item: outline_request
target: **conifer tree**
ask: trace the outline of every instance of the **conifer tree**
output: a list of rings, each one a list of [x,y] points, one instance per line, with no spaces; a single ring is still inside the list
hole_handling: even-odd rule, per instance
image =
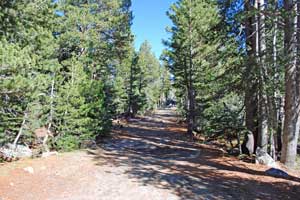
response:
[[[160,97],[159,91],[161,86],[160,72],[160,64],[158,60],[155,56],[151,51],[151,46],[146,40],[141,46],[139,51],[137,55],[137,65],[139,69],[138,80],[138,86],[137,90],[138,94],[138,103],[139,111],[143,112],[148,110],[152,110],[156,108]]]
[[[63,150],[70,150],[78,147],[82,140],[93,138],[97,135],[107,133],[111,124],[111,118],[114,113],[113,100],[116,95],[121,97],[127,95],[123,90],[123,94],[115,93],[115,87],[118,83],[116,72],[121,74],[123,64],[127,65],[132,61],[129,55],[133,52],[130,49],[132,38],[130,27],[132,18],[130,8],[131,4],[130,0],[98,1],[45,1],[39,0],[29,1],[1,1],[0,6],[1,31],[0,35],[1,43],[1,81],[0,85],[1,91],[1,140],[11,142],[22,129],[22,141],[33,138],[33,133],[35,129],[43,127],[54,133],[53,147]]]
[[[55,6],[51,4],[51,1],[42,2],[38,1],[22,1],[6,3],[2,4],[2,31],[0,36],[4,47],[9,47],[1,53],[1,64],[5,66],[4,71],[0,71],[6,81],[1,82],[6,89],[7,84],[11,85],[11,93],[0,95],[6,99],[3,103],[8,104],[12,103],[7,111],[3,110],[2,115],[5,116],[9,127],[4,130],[4,133],[16,133],[18,128],[28,135],[35,129],[49,124],[50,116],[50,107],[48,106],[51,98],[50,92],[54,73],[59,67],[55,53],[56,43],[54,42],[53,31],[55,15],[53,15]],[[18,98],[14,97],[15,91],[19,91]],[[21,51],[24,55],[21,56],[17,51]],[[11,59],[19,60],[19,62],[15,62]],[[22,59],[25,55],[26,59]],[[3,108],[7,107],[3,104]],[[24,86],[24,89],[19,88]]]
[[[214,80],[217,75],[216,69],[220,63],[215,62],[216,54],[214,53],[220,49],[220,37],[216,31],[217,26],[221,20],[217,9],[217,5],[213,2],[209,2],[201,0],[182,0],[172,6],[171,10],[168,14],[172,21],[174,26],[169,30],[172,34],[171,40],[166,42],[169,48],[167,56],[171,73],[175,76],[175,82],[174,84],[177,89],[177,96],[180,101],[179,102],[186,114],[188,134],[192,135],[193,131],[196,127],[196,121],[203,121],[204,110],[208,106],[205,102],[212,93],[211,88],[208,83]]]

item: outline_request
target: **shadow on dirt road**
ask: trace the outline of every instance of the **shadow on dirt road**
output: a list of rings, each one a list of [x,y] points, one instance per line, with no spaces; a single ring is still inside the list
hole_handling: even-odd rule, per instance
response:
[[[171,130],[176,129],[177,124],[175,123],[176,117],[174,111],[168,110],[161,110],[152,116],[138,120],[132,120],[124,129],[116,131],[118,136],[107,143],[102,145],[102,149],[101,153],[94,153],[94,160],[97,165],[107,165],[117,167],[126,167],[126,173],[129,178],[143,185],[152,185],[156,187],[170,191],[181,199],[264,199],[298,199],[300,194],[299,186],[300,180],[295,177],[289,177],[290,180],[280,179],[269,177],[263,171],[265,168],[259,170],[246,166],[251,164],[243,163],[232,158],[228,158],[224,157],[221,151],[209,147],[196,144],[188,140],[184,135],[183,130],[175,132]]]
[[[207,199],[211,200],[218,199],[271,199],[299,199],[300,193],[300,183],[299,178],[291,177],[284,179],[270,177],[265,174],[266,167],[242,162],[233,157],[226,157],[223,152],[211,146],[196,144],[184,136],[185,129],[176,123],[175,111],[170,110],[159,110],[153,116],[132,120],[121,129],[114,129],[113,138],[109,139],[96,150],[78,151],[67,153],[62,153],[56,156],[45,158],[23,160],[16,162],[0,165],[0,200],[7,200],[188,200]]]

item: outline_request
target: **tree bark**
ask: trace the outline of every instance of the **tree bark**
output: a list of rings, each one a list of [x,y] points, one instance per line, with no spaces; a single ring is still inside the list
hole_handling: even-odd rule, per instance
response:
[[[256,46],[255,21],[255,17],[252,15],[254,7],[250,1],[245,1],[245,10],[248,16],[246,19],[245,24],[246,41],[247,49],[247,65],[245,75],[245,98],[244,102],[245,106],[245,119],[246,127],[252,134],[251,138],[254,138],[254,142],[250,143],[254,146],[249,148],[255,151],[256,147],[257,135],[258,131],[257,116],[258,108],[257,103],[258,105],[257,93],[258,87],[257,89],[256,70],[256,65],[257,65],[255,57]],[[243,144],[248,144],[248,138],[250,137],[245,137]]]
[[[189,88],[188,91],[189,100],[188,111],[189,109],[188,114],[188,123],[187,134],[192,136],[193,134],[194,125],[195,113],[194,115],[195,109],[195,101],[194,90],[191,88]]]
[[[297,145],[299,133],[300,125],[300,108],[299,104],[300,100],[300,79],[299,72],[300,74],[299,57],[299,46],[300,42],[299,31],[296,30],[300,28],[300,20],[299,11],[300,1],[298,0],[297,1],[296,5],[293,4],[293,0],[284,0],[284,9],[289,15],[284,16],[285,22],[285,34],[284,38],[285,48],[285,57],[289,59],[285,67],[285,107],[284,105],[285,114],[282,153],[281,162],[285,164],[286,166],[291,168],[295,166],[295,161],[297,153]],[[291,17],[290,13],[294,13],[293,10],[297,11],[295,17]]]
[[[14,148],[18,147],[17,146],[18,141],[20,138],[23,132],[23,129],[25,125],[27,117],[27,113],[25,112],[22,123],[20,127],[19,131],[13,143]]]
[[[266,86],[267,69],[266,68],[266,47],[265,18],[264,12],[265,8],[265,0],[256,0],[255,2],[255,6],[258,11],[256,23],[256,32],[257,36],[256,39],[257,44],[256,44],[258,60],[260,66],[259,67],[259,129],[258,138],[257,142],[258,146],[266,152],[268,151],[268,133],[269,129],[268,114],[268,104]]]
[[[194,54],[193,40],[192,29],[193,29],[192,25],[192,21],[189,21],[189,56],[188,60],[189,60],[188,80],[188,88],[187,86],[188,92],[188,104],[189,102],[188,109],[188,121],[187,134],[191,136],[193,136],[194,123],[195,119],[195,92],[193,84],[193,73],[194,69],[193,52]],[[190,19],[192,17],[193,7],[192,1],[190,1],[189,10]]]
[[[279,89],[281,84],[280,79],[280,67],[277,60],[278,52],[277,46],[278,42],[278,16],[275,16],[275,18],[272,22],[273,31],[272,32],[272,55],[271,57],[273,62],[272,64],[274,72],[273,89],[271,96],[270,94],[269,103],[270,101],[269,108],[270,112],[269,114],[271,131],[272,137],[270,141],[270,145],[271,156],[273,153],[273,158],[277,159],[276,152],[280,152],[281,150],[281,140],[282,118],[281,112],[282,106],[282,96]],[[276,14],[278,11],[278,0],[273,0],[272,2],[274,5],[274,10]]]
[[[278,121],[277,134],[276,147],[278,152],[281,152],[282,148],[282,137],[283,127],[284,115],[283,117],[284,112],[283,97],[280,97],[278,105],[279,105],[278,117]]]
[[[133,80],[134,82],[133,77],[133,64],[131,64],[130,67],[130,82],[128,98],[128,106],[127,115],[130,117],[134,117],[135,113],[132,111],[134,110],[133,107]]]

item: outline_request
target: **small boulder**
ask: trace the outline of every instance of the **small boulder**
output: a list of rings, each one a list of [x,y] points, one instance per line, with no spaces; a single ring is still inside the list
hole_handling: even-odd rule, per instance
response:
[[[8,158],[28,158],[32,156],[32,151],[29,147],[22,145],[18,145],[14,146],[14,145],[9,143],[0,148],[0,152],[3,157]]]
[[[240,151],[239,148],[233,148],[229,150],[228,149],[228,154],[231,155],[237,156],[240,155]]]
[[[275,167],[273,168],[277,167],[277,165],[273,158],[266,152],[261,148],[259,147],[257,147],[256,154],[255,162],[256,164],[260,164],[265,165],[271,167]]]
[[[58,154],[58,152],[54,151],[52,152],[43,152],[42,154],[42,158],[44,158],[52,156],[57,156]]]
[[[31,167],[28,167],[24,168],[24,170],[25,171],[31,174],[34,174],[34,169]]]
[[[245,154],[249,155],[249,156],[253,154],[254,152],[254,136],[252,132],[251,131],[247,131],[245,134],[245,139],[241,146],[242,150],[242,153]]]

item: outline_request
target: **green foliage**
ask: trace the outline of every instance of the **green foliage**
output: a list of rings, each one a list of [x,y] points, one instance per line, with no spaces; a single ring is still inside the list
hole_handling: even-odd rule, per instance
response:
[[[143,112],[147,110],[152,110],[156,108],[157,106],[158,101],[160,97],[160,93],[159,92],[161,87],[160,70],[160,64],[155,56],[151,51],[151,47],[150,45],[147,41],[142,44],[138,53],[138,58],[137,65],[140,69],[140,71],[138,81],[138,88],[139,99],[140,101],[138,106],[139,106],[141,112]]]
[[[198,119],[200,121],[196,122],[207,135],[212,135],[217,132],[221,132],[227,129],[232,130],[243,130],[243,122],[244,118],[242,110],[243,106],[241,105],[242,103],[241,97],[236,94],[232,93],[228,94],[223,98],[213,102],[210,102],[206,109],[204,109],[202,118]]]
[[[0,1],[0,42],[0,58],[1,62],[0,71],[0,143],[12,142],[20,130],[22,130],[21,142],[29,144],[35,140],[34,131],[40,128],[46,128],[54,134],[54,138],[50,142],[53,148],[64,151],[68,151],[78,148],[83,140],[93,139],[99,135],[109,133],[112,123],[112,118],[117,115],[134,110],[134,114],[155,108],[160,95],[159,91],[161,86],[160,64],[152,53],[149,45],[145,43],[138,54],[133,49],[133,38],[130,27],[132,21],[131,0],[71,1],[34,0],[6,1]]]
[[[160,99],[161,95],[161,91],[163,87],[161,66],[158,60],[152,52],[150,44],[146,40],[141,46],[139,51],[135,52],[132,47],[129,48],[129,52],[126,59],[123,59],[120,65],[123,68],[116,68],[116,73],[115,83],[114,87],[115,91],[114,105],[118,114],[125,113],[130,116],[133,116],[137,114],[142,114],[150,110],[156,109]]]
[[[242,104],[241,97],[236,89],[240,83],[241,72],[235,70],[241,65],[237,41],[228,35],[221,19],[222,17],[219,11],[216,1],[194,0],[195,1],[183,0],[172,5],[168,14],[173,23],[173,27],[167,29],[172,35],[170,40],[165,42],[168,48],[164,54],[164,59],[167,61],[170,71],[174,76],[174,84],[177,103],[180,112],[192,125],[194,130],[203,132],[209,135],[215,132],[218,132],[230,126],[237,127],[241,126],[242,113],[241,115]]]
[[[67,151],[78,148],[81,141],[95,138],[98,134],[108,134],[111,126],[111,119],[114,113],[114,103],[119,106],[121,101],[113,103],[114,96],[122,99],[126,96],[123,91],[119,92],[116,88],[124,84],[123,77],[115,78],[115,71],[122,75],[122,72],[131,61],[128,55],[132,53],[130,48],[132,37],[130,27],[132,18],[130,8],[131,4],[129,0],[104,0],[100,2],[96,1],[59,1],[55,3],[51,1],[37,0],[31,1],[24,0],[20,1],[0,1],[0,8],[0,42],[0,58],[1,62],[0,83],[1,94],[0,103],[0,143],[11,142],[22,127],[22,142],[31,143],[34,138],[33,132],[37,129],[43,127],[50,128],[56,137],[52,140],[52,146]],[[126,102],[121,107],[125,108]]]
[[[71,135],[66,134],[66,135],[60,137],[56,143],[55,149],[62,151],[68,152],[74,150],[78,149],[80,144],[78,138],[70,134]]]

